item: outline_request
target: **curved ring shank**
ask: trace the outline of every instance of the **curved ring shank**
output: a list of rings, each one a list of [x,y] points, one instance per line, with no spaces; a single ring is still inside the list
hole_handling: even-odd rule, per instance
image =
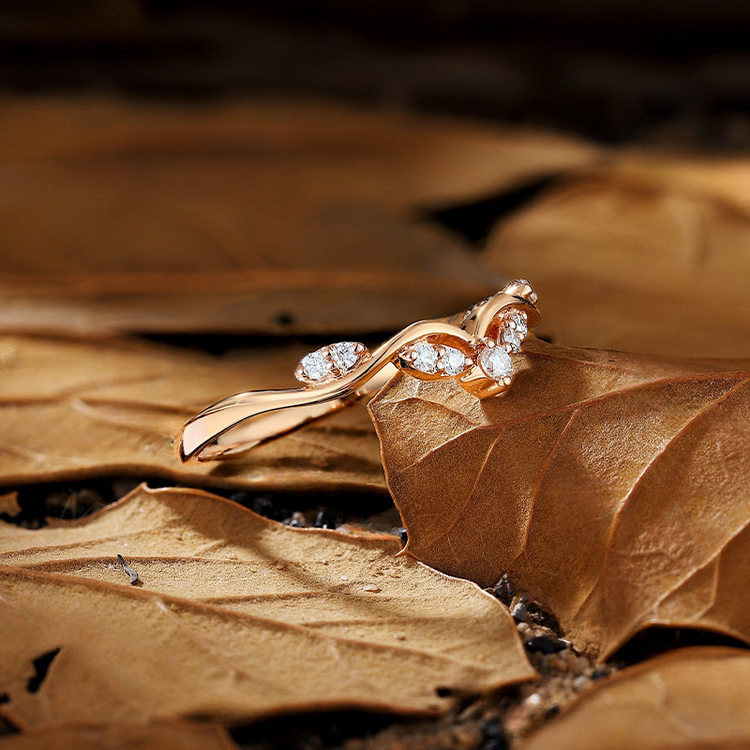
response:
[[[180,458],[184,462],[194,457],[201,461],[207,461],[230,457],[246,451],[264,441],[295,429],[309,421],[315,420],[346,406],[352,401],[376,393],[398,370],[391,364],[378,373],[364,386],[347,397],[338,397],[314,392],[304,388],[247,392],[240,403],[219,402],[215,411],[206,410],[189,421],[183,429],[180,445]]]
[[[179,457],[184,462],[194,458],[202,462],[232,457],[263,442],[344,407],[358,399],[376,394],[398,371],[392,363],[400,349],[414,341],[427,336],[460,339],[470,346],[485,335],[498,312],[509,305],[523,308],[527,313],[530,328],[538,322],[539,316],[535,306],[521,296],[500,293],[467,312],[458,326],[443,320],[422,321],[412,324],[377,348],[369,360],[356,371],[328,384],[284,390],[253,391],[237,394],[212,405],[189,420],[183,428],[179,443]],[[477,368],[465,376],[466,383],[486,379]]]

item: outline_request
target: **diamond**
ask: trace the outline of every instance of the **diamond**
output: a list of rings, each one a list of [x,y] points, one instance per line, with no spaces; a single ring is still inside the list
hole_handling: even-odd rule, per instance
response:
[[[509,327],[502,332],[502,341],[510,346],[510,351],[515,352],[519,351],[521,345],[522,339],[517,330]]]
[[[298,378],[304,382],[319,383],[329,380],[333,376],[331,359],[327,355],[324,349],[320,349],[304,356],[300,361],[298,371]]]
[[[455,348],[446,346],[439,360],[442,365],[442,370],[445,375],[449,376],[453,376],[461,374],[467,369],[466,360],[466,355],[461,351]]]
[[[498,340],[501,343],[505,344],[508,350],[515,353],[519,351],[523,340],[526,336],[528,332],[528,325],[525,315],[521,312],[516,310],[507,315],[505,318],[501,318],[500,324],[501,328]]]
[[[434,373],[437,371],[438,353],[436,347],[428,343],[419,343],[411,348],[413,358],[410,363],[413,368],[421,372],[428,373]]]
[[[481,352],[479,356],[479,363],[481,368],[490,380],[500,381],[507,377],[512,376],[513,368],[509,354],[503,348],[499,347],[485,347]]]
[[[518,312],[511,313],[510,319],[515,325],[517,331],[521,339],[525,338],[528,332],[528,326],[527,321],[525,317],[522,313]]]
[[[357,351],[357,347],[365,348],[356,342],[339,342],[330,346],[330,355],[335,365],[341,374],[345,374],[353,370],[360,361],[360,357]]]

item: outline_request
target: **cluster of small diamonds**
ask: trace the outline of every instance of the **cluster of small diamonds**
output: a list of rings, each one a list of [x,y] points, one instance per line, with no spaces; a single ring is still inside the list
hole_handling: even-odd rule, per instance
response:
[[[528,321],[525,312],[513,308],[500,314],[496,339],[488,339],[482,342],[482,346],[478,358],[478,363],[485,375],[491,380],[508,384],[513,374],[513,365],[510,355],[520,351],[521,345],[528,332]]]
[[[528,322],[526,313],[520,310],[512,309],[501,317],[499,327],[500,332],[498,337],[498,341],[508,352],[515,353],[519,351],[522,343],[528,333]]]
[[[352,372],[369,359],[371,355],[365,346],[358,342],[350,342],[346,341],[325,346],[302,357],[295,371],[295,375],[298,380],[309,385],[318,385],[331,382]]]
[[[422,340],[404,347],[399,353],[399,363],[403,368],[430,375],[456,376],[465,373],[475,364],[473,358],[457,348],[439,344],[435,344]]]
[[[471,354],[467,354],[456,348],[423,340],[412,343],[399,352],[399,364],[405,369],[432,376],[460,376],[478,364],[485,376],[493,381],[508,383],[513,374],[513,365],[510,355],[518,352],[528,332],[528,320],[524,311],[512,308],[500,314],[496,328],[496,337],[482,340]]]

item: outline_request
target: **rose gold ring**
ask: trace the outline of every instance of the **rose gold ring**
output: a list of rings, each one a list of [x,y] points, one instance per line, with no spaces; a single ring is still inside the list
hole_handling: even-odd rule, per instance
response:
[[[179,457],[184,462],[194,459],[208,461],[232,457],[261,443],[366,397],[372,397],[399,370],[419,379],[432,380],[452,378],[479,398],[500,394],[511,385],[514,370],[512,355],[518,352],[529,330],[538,324],[540,317],[535,305],[537,297],[528,281],[520,279],[508,284],[499,292],[469,309],[449,318],[417,322],[409,326],[371,352],[361,343],[345,341],[326,346],[302,357],[294,373],[304,386],[295,389],[253,391],[237,394],[215,403],[190,419],[183,428],[179,440]]]

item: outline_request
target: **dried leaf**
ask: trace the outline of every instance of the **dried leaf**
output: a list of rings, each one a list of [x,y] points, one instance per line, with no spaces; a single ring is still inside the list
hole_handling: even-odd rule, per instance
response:
[[[0,438],[0,485],[75,479],[108,474],[162,477],[184,483],[225,487],[252,487],[274,489],[355,489],[365,491],[384,491],[378,441],[364,407],[358,405],[260,447],[242,457],[224,463],[181,465],[173,441],[183,423],[199,409],[232,393],[257,388],[288,387],[296,383],[291,372],[302,351],[299,347],[279,347],[226,358],[180,351],[173,348],[120,339],[89,341],[6,336],[0,338],[2,357],[0,409],[4,429]]]
[[[588,691],[562,716],[541,729],[522,746],[523,750],[629,750],[633,748],[640,750],[740,750],[750,745],[750,654],[744,650],[714,647],[698,647],[678,650],[623,671]]]
[[[0,739],[0,749],[5,750],[213,750],[237,750],[237,746],[222,727],[197,722],[189,723],[166,722],[158,723],[123,723],[114,724],[73,724],[47,729],[34,730]]]
[[[120,502],[84,519],[32,531],[0,523],[2,595],[0,625],[0,690],[11,697],[2,709],[13,720],[35,728],[66,720],[129,721],[171,717],[203,716],[222,721],[246,721],[285,712],[352,707],[408,713],[437,713],[448,709],[453,701],[436,690],[485,691],[533,677],[511,618],[501,604],[469,582],[447,577],[397,553],[401,543],[389,536],[351,536],[332,531],[290,528],[263,518],[231,502],[196,490],[147,490],[142,487]],[[26,690],[33,659],[60,648],[38,693]],[[115,560],[119,551],[139,573],[143,585],[133,588]]]
[[[490,586],[507,572],[511,582],[553,611],[576,646],[604,658],[648,624],[708,628],[750,641],[750,609],[744,596],[750,553],[750,362],[738,360],[675,360],[592,350],[566,349],[530,340],[516,360],[518,375],[507,395],[479,401],[453,382],[428,383],[406,376],[394,379],[369,406],[381,439],[387,480],[409,534],[408,551],[434,568]]]
[[[750,164],[746,161],[733,162],[628,158],[608,169],[561,182],[528,207],[498,226],[483,259],[497,272],[531,278],[542,302],[543,321],[537,332],[559,344],[610,348],[664,355],[750,357],[750,309],[747,304],[750,274]]]
[[[744,213],[750,213],[750,159],[738,154],[727,157],[718,156],[708,157],[695,154],[685,154],[675,155],[631,148],[613,156],[612,165],[620,173],[627,177],[632,177],[662,188],[680,188],[683,192],[699,196],[709,197],[729,205]]]
[[[479,196],[525,178],[566,170],[597,158],[597,149],[563,137],[511,131],[456,120],[423,118],[323,104],[270,102],[192,106],[137,105],[90,100],[69,103],[9,100],[0,111],[0,233],[3,237],[0,326],[4,331],[141,331],[308,332],[381,331],[403,327],[414,320],[452,313],[494,291],[498,285],[459,239],[423,217],[427,208]]]

